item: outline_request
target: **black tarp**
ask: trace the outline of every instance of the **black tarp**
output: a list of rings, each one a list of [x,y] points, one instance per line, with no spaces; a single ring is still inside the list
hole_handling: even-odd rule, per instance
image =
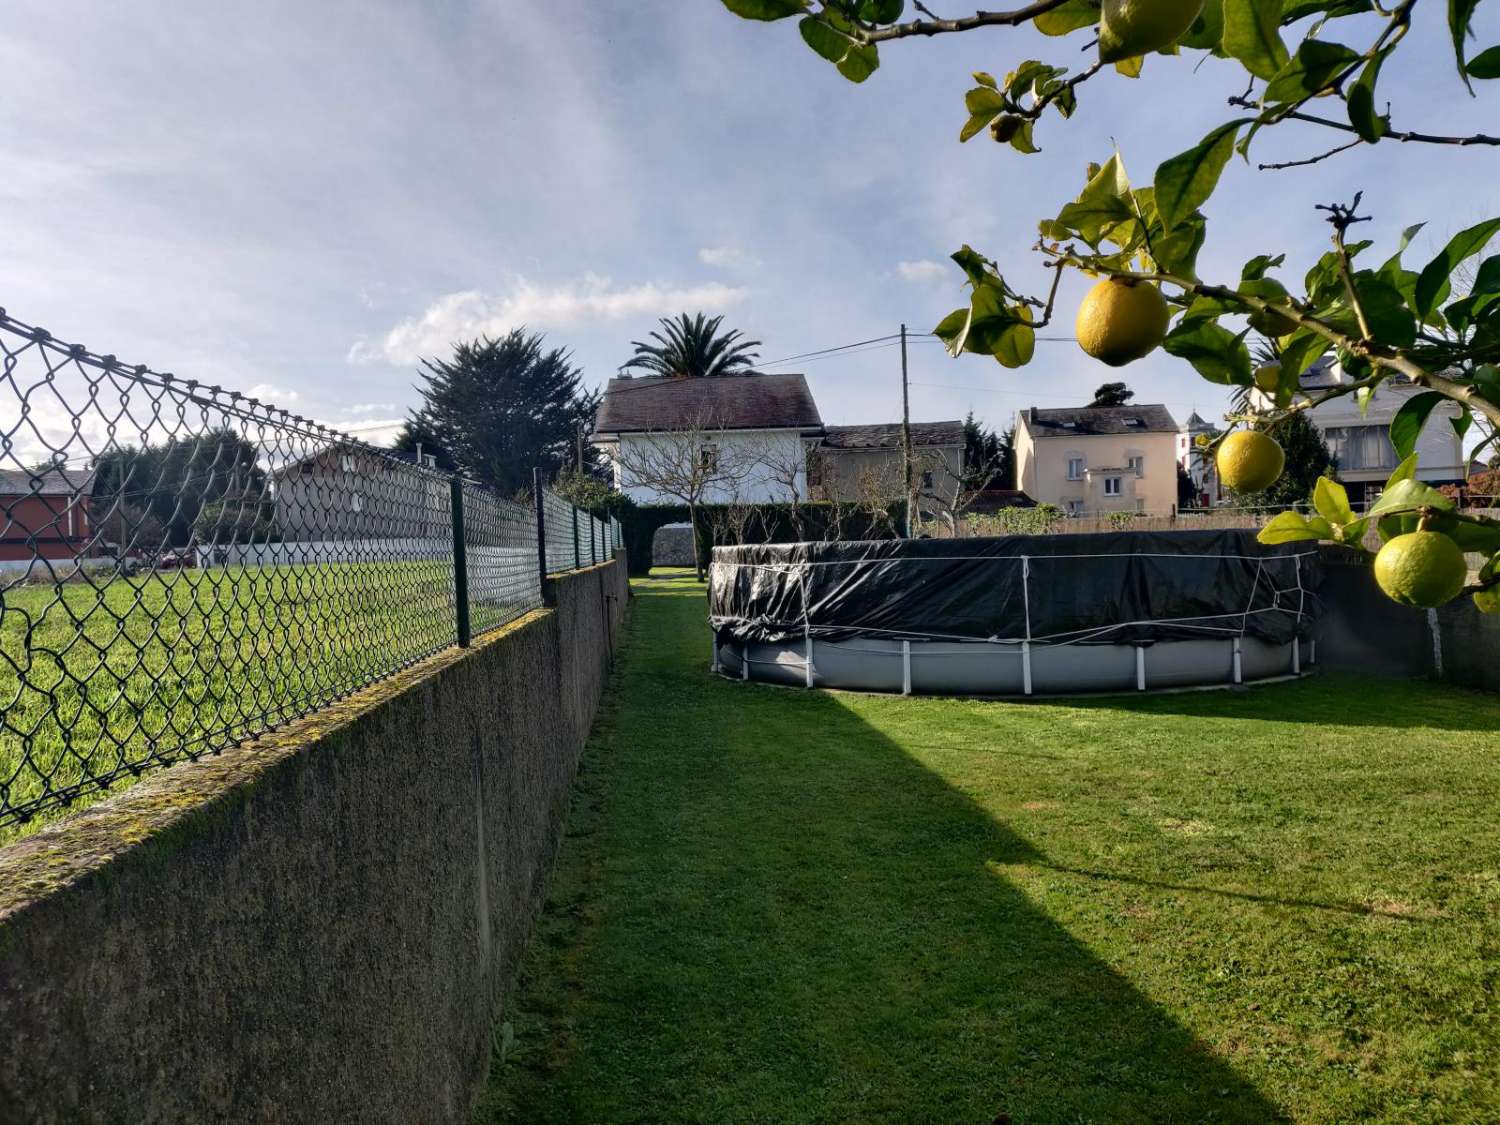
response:
[[[715,548],[710,579],[710,623],[721,640],[778,643],[798,638],[845,639],[862,636],[892,639],[1031,640],[1037,643],[1131,643],[1247,635],[1280,645],[1305,632],[1322,610],[1316,591],[1322,575],[1314,543],[1261,546],[1251,530],[1217,530],[816,543]]]

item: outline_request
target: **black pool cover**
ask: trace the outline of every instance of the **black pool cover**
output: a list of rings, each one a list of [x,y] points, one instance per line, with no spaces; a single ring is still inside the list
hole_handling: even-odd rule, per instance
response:
[[[1035,643],[1133,643],[1246,635],[1279,645],[1305,633],[1322,610],[1316,593],[1322,577],[1315,545],[1307,542],[1270,547],[1257,543],[1253,530],[1214,530],[790,544],[715,548],[710,579],[710,623],[720,639],[772,643],[810,636],[821,639],[1031,640]]]

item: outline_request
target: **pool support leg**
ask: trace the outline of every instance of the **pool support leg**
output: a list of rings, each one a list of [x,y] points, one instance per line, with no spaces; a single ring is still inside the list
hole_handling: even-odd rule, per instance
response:
[[[902,640],[902,673],[903,677],[902,694],[907,695],[912,694],[910,640]]]

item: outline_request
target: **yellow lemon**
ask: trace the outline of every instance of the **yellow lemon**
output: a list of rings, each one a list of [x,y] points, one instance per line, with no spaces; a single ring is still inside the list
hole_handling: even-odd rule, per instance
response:
[[[1263,491],[1279,478],[1284,468],[1285,458],[1281,446],[1264,432],[1252,430],[1240,430],[1229,435],[1220,445],[1216,454],[1216,465],[1221,482],[1227,487],[1238,493],[1253,493]]]
[[[1281,371],[1281,366],[1279,362],[1262,364],[1254,371],[1254,382],[1256,387],[1265,394],[1274,396],[1280,383]]]
[[[1080,304],[1076,320],[1076,336],[1083,350],[1091,356],[1111,366],[1121,366],[1144,356],[1156,348],[1165,337],[1169,320],[1168,306],[1157,287],[1148,283],[1113,279],[1097,282]]]
[[[1140,55],[1169,46],[1188,30],[1200,13],[1204,0],[1103,0],[1099,37],[1100,60],[1109,63]]]
[[[1419,530],[1392,538],[1382,546],[1376,557],[1374,571],[1377,583],[1392,600],[1407,606],[1429,608],[1440,605],[1454,598],[1461,590],[1467,578],[1467,565],[1463,552],[1449,537],[1438,532]]]

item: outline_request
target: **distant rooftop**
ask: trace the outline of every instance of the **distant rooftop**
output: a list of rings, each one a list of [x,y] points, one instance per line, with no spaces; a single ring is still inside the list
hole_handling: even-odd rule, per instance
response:
[[[791,429],[821,431],[823,422],[803,374],[756,374],[697,378],[647,377],[610,379],[597,412],[594,430],[597,435],[697,429]]]
[[[1068,434],[1101,435],[1153,432],[1178,432],[1178,425],[1163,404],[1127,404],[1120,406],[1065,408],[1030,408],[1022,413],[1023,420],[1034,436],[1043,437],[1063,436]]]
[[[839,449],[877,449],[900,448],[902,440],[902,428],[900,422],[868,425],[826,426],[824,444],[829,447]],[[964,422],[956,420],[949,421],[910,423],[912,446],[927,446],[962,445],[964,441]]]
[[[24,470],[0,470],[0,495],[11,496],[36,496],[59,495],[66,496],[90,492],[93,485],[94,472],[90,469],[47,468],[36,471]]]

